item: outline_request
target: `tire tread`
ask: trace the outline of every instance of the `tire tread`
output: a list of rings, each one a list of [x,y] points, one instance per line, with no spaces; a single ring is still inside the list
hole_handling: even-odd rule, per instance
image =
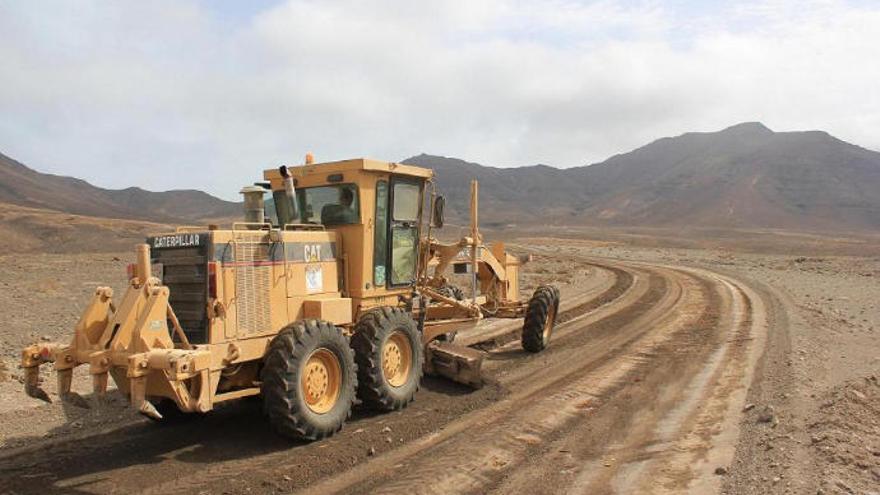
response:
[[[548,343],[544,341],[543,334],[545,323],[553,307],[556,315],[558,317],[559,291],[555,286],[549,285],[541,285],[534,292],[528,303],[522,331],[522,346],[526,351],[534,353],[542,351]]]
[[[272,341],[265,357],[261,374],[264,411],[275,429],[284,436],[301,439],[316,440],[328,437],[339,431],[350,416],[357,389],[356,366],[347,338],[333,325],[325,321],[310,319],[292,323],[280,331]],[[299,397],[299,371],[302,361],[308,357],[316,347],[337,347],[343,374],[339,402],[335,408],[326,414],[334,415],[330,420],[322,423],[311,420]]]
[[[351,340],[358,369],[358,396],[365,406],[382,411],[390,411],[402,409],[414,400],[415,392],[418,391],[423,373],[423,352],[421,344],[421,337],[411,317],[402,308],[382,307],[368,311],[360,317]],[[388,334],[392,331],[403,327],[414,341],[412,369],[416,386],[408,386],[408,391],[402,395],[395,393],[384,379],[381,364],[381,346]]]

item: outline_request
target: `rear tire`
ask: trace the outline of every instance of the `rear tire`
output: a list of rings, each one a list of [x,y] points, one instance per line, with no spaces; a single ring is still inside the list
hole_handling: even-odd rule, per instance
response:
[[[383,307],[369,311],[359,319],[351,340],[358,368],[358,379],[359,383],[358,396],[366,407],[383,411],[399,410],[407,406],[419,388],[423,370],[424,359],[420,333],[410,315],[400,308]]]
[[[350,415],[357,387],[356,367],[348,339],[333,324],[318,320],[305,320],[288,325],[273,339],[264,360],[264,365],[261,374],[264,411],[277,432],[291,438],[313,440],[325,438],[339,431]]]
[[[528,303],[522,333],[522,346],[526,351],[536,353],[545,349],[549,342],[554,327],[559,305],[559,291],[555,286],[543,285],[537,288]]]

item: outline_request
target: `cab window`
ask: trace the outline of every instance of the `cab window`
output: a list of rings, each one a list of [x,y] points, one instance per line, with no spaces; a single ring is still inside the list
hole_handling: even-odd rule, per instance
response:
[[[394,182],[394,192],[393,190],[394,202],[393,217],[395,221],[410,222],[417,222],[419,210],[420,186],[418,184],[406,182]]]
[[[414,281],[417,258],[417,250],[418,246],[417,231],[415,227],[400,227],[396,226],[392,228],[392,241],[391,252],[392,256],[391,285],[406,285],[410,284]]]
[[[387,272],[386,268],[387,262],[388,219],[388,185],[387,181],[381,180],[376,183],[376,202],[374,236],[373,265],[374,278],[373,282],[376,287],[386,286]]]
[[[297,199],[302,223],[324,224],[329,226],[353,224],[360,223],[358,188],[353,184],[340,184],[338,185],[314,187],[297,189]]]
[[[392,203],[392,216],[390,224],[390,253],[391,257],[390,270],[390,281],[392,286],[410,285],[415,281],[418,256],[419,241],[418,236],[418,222],[420,210],[422,183],[406,180],[393,180],[391,197]]]

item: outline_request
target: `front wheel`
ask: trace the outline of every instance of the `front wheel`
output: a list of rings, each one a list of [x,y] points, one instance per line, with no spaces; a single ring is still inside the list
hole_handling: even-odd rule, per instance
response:
[[[559,291],[554,286],[542,285],[537,288],[529,301],[526,312],[522,333],[522,347],[527,351],[535,353],[542,351],[549,343],[556,319],[559,303]]]
[[[349,417],[355,397],[357,384],[354,358],[347,338],[332,324],[318,320],[308,320],[294,323],[283,329],[272,341],[264,360],[261,389],[265,411],[273,427],[280,433],[288,437],[315,440],[330,436],[341,429],[344,422]]]
[[[351,341],[358,367],[359,397],[367,407],[379,410],[388,411],[401,409],[414,399],[422,376],[424,359],[420,333],[410,315],[400,308],[382,307],[368,312],[360,318],[355,328]]]

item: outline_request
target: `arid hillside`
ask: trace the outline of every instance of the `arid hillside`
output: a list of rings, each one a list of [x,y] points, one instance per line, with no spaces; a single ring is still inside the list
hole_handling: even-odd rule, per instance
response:
[[[482,216],[487,222],[529,224],[773,228],[800,230],[848,230],[877,231],[880,225],[880,154],[845,142],[821,131],[797,132],[774,132],[759,123],[743,123],[714,133],[691,133],[662,139],[594,165],[561,170],[543,166],[503,169],[483,166],[454,159],[428,155],[415,156],[404,161],[434,168],[454,213],[465,214],[469,178],[480,179]]]
[[[674,138],[665,138],[626,154],[616,156],[600,164],[571,170],[589,192],[586,217],[618,223],[652,225],[688,225],[785,228],[794,229],[880,229],[880,154],[842,141],[824,132],[774,132],[759,123],[745,123],[714,133],[690,133]]]
[[[0,203],[0,253],[8,254],[23,253],[81,253],[130,251],[135,244],[142,242],[150,234],[169,230],[169,226],[146,221],[78,215],[45,209],[25,207],[6,203]]]
[[[662,139],[594,165],[565,169],[541,165],[516,168],[489,167],[457,159],[423,154],[403,161],[435,169],[441,193],[446,195],[450,220],[454,223],[466,223],[470,180],[480,180],[480,215],[484,227],[525,226],[596,226],[725,229],[780,229],[793,231],[877,233],[880,225],[880,153],[849,144],[821,131],[775,133],[760,123],[742,123],[717,132],[693,133]],[[198,223],[238,217],[240,206],[196,190],[152,192],[135,187],[119,190],[102,189],[79,179],[41,173],[0,154],[0,203],[94,217],[139,220],[171,224]]]
[[[110,190],[97,187],[83,180],[38,172],[0,153],[0,202],[29,207],[52,210],[81,215],[178,223],[214,217],[224,217],[237,214],[241,210],[236,203],[225,201],[198,190],[181,190],[154,192],[132,187],[120,190]]]

